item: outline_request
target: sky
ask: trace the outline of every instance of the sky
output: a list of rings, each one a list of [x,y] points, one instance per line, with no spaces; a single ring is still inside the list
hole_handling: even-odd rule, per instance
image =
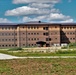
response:
[[[39,21],[53,23],[76,23],[76,0],[0,0],[0,23],[23,23],[33,21]]]

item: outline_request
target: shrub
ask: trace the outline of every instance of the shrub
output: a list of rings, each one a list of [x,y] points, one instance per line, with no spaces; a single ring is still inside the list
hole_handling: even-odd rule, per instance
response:
[[[23,49],[19,47],[17,48],[10,48],[9,50],[15,51],[19,50],[23,50]]]
[[[63,46],[62,49],[67,49],[67,46]]]
[[[76,47],[76,43],[71,43],[70,42],[69,47]]]
[[[76,54],[76,50],[71,50],[73,51],[69,50],[65,51],[60,50],[55,53],[60,54]]]

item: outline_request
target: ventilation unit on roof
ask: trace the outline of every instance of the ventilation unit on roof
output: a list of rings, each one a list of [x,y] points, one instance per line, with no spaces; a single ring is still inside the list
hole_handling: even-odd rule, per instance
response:
[[[41,23],[41,21],[38,22]]]

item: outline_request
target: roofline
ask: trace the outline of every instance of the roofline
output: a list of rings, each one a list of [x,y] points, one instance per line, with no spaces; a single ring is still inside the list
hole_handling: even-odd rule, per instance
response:
[[[12,23],[0,23],[0,26],[16,26],[27,25],[25,26],[32,25],[58,25],[62,26],[66,25],[70,26],[68,25],[75,25],[76,27],[76,23],[22,23],[18,24]]]

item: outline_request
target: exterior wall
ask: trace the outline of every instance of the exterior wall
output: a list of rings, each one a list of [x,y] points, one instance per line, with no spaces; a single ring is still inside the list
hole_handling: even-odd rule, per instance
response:
[[[49,26],[49,30],[51,39],[50,44],[53,45],[55,44],[60,45],[61,40],[60,39],[60,26],[58,25],[51,25],[53,26]]]
[[[0,47],[17,47],[17,27],[11,26],[0,26]]]
[[[47,24],[45,25],[26,25],[22,26],[24,25],[19,26],[20,32],[20,36],[19,34],[20,40],[20,45],[21,47],[30,46],[37,46],[36,42],[41,41],[47,42],[45,43],[49,46],[56,44],[60,45],[60,25],[51,25]],[[46,28],[47,28],[47,29],[46,30]]]
[[[41,41],[42,41],[46,42],[46,46],[58,45],[66,43],[66,44],[71,43],[75,43],[76,41],[76,26],[74,25],[68,25],[54,24],[29,24],[31,25],[25,24],[22,24],[18,25],[1,25],[0,28],[0,48],[13,47],[22,47],[33,46],[37,46],[36,42]]]
[[[70,26],[66,26],[68,25],[64,26],[61,26],[61,43],[68,43],[66,44],[71,43],[75,43],[76,41],[76,27],[72,25]]]

